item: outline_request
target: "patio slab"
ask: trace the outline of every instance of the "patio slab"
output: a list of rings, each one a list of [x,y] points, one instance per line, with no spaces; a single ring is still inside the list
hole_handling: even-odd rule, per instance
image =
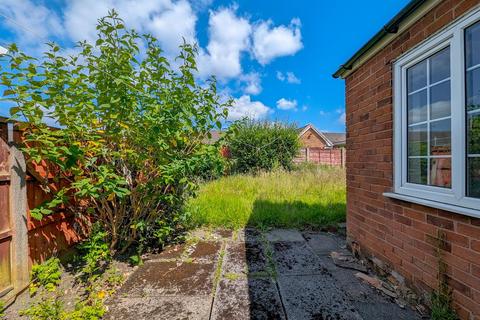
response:
[[[319,259],[307,245],[305,241],[301,242],[295,242],[276,242],[272,243],[273,251],[273,255],[277,271],[282,275],[290,275],[319,274],[324,272],[325,268]]]
[[[196,296],[201,295],[208,295],[212,293],[212,289],[215,269],[215,263],[204,264],[190,263],[164,262],[151,262],[144,265],[135,272],[126,282],[118,292],[122,296],[136,297],[155,296],[178,295]]]
[[[239,242],[232,242],[227,245],[223,269],[224,273],[246,274],[251,273],[265,272],[267,269],[267,263],[262,243],[258,242],[247,242],[243,243]]]
[[[110,320],[128,320],[132,319],[139,320],[169,319],[176,320],[183,320],[187,319],[198,320],[203,320],[209,318],[212,295],[205,296],[179,296],[157,297],[127,297],[118,299],[108,308],[113,311],[108,313],[105,319]]]
[[[273,319],[286,319],[283,310],[281,301],[274,280],[267,278],[240,278],[235,280],[226,279],[222,279],[219,284],[215,298],[211,319],[222,320]]]
[[[305,240],[302,235],[298,230],[292,229],[276,229],[269,231],[266,235],[267,240],[271,242],[300,242]]]
[[[265,234],[253,229],[246,229],[233,234],[223,231],[197,232],[197,235],[205,235],[204,240],[196,236],[194,243],[168,248],[136,270],[117,293],[106,302],[109,309],[106,319],[134,320],[175,319],[237,320],[248,319],[332,319],[364,320],[421,319],[409,306],[402,308],[396,304],[393,298],[382,293],[355,277],[356,270],[340,267],[332,261],[331,252],[346,252],[343,239],[331,234],[319,232],[300,232],[296,230],[273,230]]]

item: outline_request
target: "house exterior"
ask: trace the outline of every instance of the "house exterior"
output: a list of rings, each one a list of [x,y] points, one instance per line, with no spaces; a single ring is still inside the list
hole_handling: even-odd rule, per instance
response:
[[[441,262],[446,263],[445,278],[453,291],[454,307],[462,319],[480,319],[480,1],[462,0],[413,0],[389,22],[366,44],[335,72],[334,77],[345,79],[346,86],[347,164],[347,230],[349,242],[364,255],[395,272],[419,293],[429,293],[438,286],[438,251],[441,255]]]
[[[345,133],[333,133],[320,131],[311,124],[307,124],[307,125],[299,129],[299,138],[301,145],[298,157],[294,160],[297,162],[311,162],[320,164],[337,165],[343,166],[345,162],[345,152],[344,148],[345,144]]]

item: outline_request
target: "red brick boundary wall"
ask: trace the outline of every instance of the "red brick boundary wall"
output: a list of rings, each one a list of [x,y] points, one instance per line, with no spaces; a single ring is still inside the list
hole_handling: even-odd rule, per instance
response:
[[[393,191],[393,163],[392,150],[393,146],[392,73],[392,61],[404,52],[410,49],[475,6],[480,2],[468,0],[444,0],[346,78],[347,166],[347,224],[349,240],[357,243],[364,254],[375,257],[385,262],[404,277],[408,283],[420,292],[428,292],[437,287],[437,259],[435,255],[435,245],[438,232],[445,234],[447,241],[442,245],[450,287],[452,287],[456,310],[462,319],[480,319],[480,219],[470,217],[384,197],[381,193]]]

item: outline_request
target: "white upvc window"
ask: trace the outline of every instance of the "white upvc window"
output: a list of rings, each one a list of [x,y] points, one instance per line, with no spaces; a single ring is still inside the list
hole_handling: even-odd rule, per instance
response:
[[[394,196],[414,201],[418,199],[420,203],[447,209],[473,216],[480,217],[480,9],[477,9],[407,53],[397,60],[394,65]]]

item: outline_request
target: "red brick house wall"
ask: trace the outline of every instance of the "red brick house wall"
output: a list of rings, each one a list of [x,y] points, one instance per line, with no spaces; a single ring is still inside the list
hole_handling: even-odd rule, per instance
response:
[[[480,3],[480,1],[462,0],[445,0],[425,15],[374,56],[346,77],[347,169],[347,224],[349,240],[357,243],[364,254],[378,258],[405,277],[408,283],[419,291],[428,292],[437,286],[437,261],[434,242],[439,230],[446,235],[446,242],[443,248],[449,282],[452,289],[457,311],[462,319],[480,319],[480,219],[384,197],[381,193],[393,191],[393,94],[392,90],[393,76],[392,62],[396,58]]]
[[[306,131],[300,136],[300,141],[303,147],[308,148],[325,148],[326,144],[324,140],[311,128]]]

